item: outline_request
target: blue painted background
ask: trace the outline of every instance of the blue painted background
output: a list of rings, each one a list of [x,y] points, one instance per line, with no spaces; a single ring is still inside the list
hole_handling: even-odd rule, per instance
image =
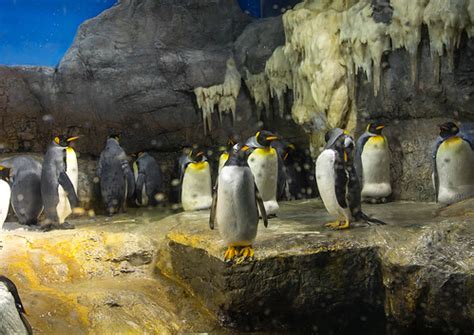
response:
[[[57,65],[71,44],[79,26],[85,20],[93,17],[115,4],[117,0],[0,0],[0,64],[7,65],[46,65],[53,66]]]

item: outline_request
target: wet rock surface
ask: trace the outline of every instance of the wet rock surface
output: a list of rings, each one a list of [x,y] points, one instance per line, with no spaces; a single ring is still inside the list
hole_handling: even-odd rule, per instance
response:
[[[207,307],[217,315],[220,323],[226,326],[250,330],[289,329],[305,331],[388,333],[423,331],[446,333],[468,333],[473,330],[474,265],[473,260],[473,218],[468,216],[449,218],[435,216],[437,209],[434,205],[407,202],[365,207],[366,212],[388,222],[386,226],[368,227],[360,224],[348,231],[331,231],[323,226],[330,219],[319,201],[286,203],[278,218],[270,220],[268,229],[260,226],[255,248],[256,260],[243,265],[228,265],[223,262],[225,247],[216,231],[210,231],[207,222],[207,213],[183,213],[168,219],[181,222],[168,233],[169,247],[157,266],[170,276],[179,278]]]

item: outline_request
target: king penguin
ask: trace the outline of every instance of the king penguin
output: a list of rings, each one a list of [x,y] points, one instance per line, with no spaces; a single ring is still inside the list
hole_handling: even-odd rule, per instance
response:
[[[10,204],[11,192],[10,183],[9,185],[11,169],[0,165],[0,230],[2,230],[5,221],[7,217]]]
[[[136,203],[140,206],[155,206],[159,204],[158,197],[160,192],[162,192],[162,181],[161,170],[159,165],[155,158],[146,152],[138,152],[136,161],[133,164],[133,170],[135,178],[136,188],[135,186],[136,194]]]
[[[37,225],[39,217],[43,210],[43,203],[41,193],[41,180],[42,166],[40,162],[31,157],[22,155],[6,159],[0,162],[0,164],[11,169],[10,177],[11,191],[11,202],[12,208],[20,224],[30,226]]]
[[[252,245],[256,237],[260,211],[265,227],[267,227],[268,223],[265,209],[263,201],[259,194],[252,171],[251,171],[247,161],[248,146],[236,144],[228,159],[222,169],[214,189],[209,223],[212,230],[216,225],[220,235],[228,247],[223,260],[230,262],[238,257],[237,263],[240,263],[246,259],[253,257],[254,253]]]
[[[129,164],[129,159],[125,152],[119,144],[120,135],[114,134],[107,139],[106,145],[100,156],[96,172],[99,179],[101,196],[106,208],[107,215],[111,216],[118,213],[122,210],[126,210],[126,205],[127,199],[131,200],[135,193],[135,182],[133,172]]]
[[[247,140],[246,145],[252,149],[252,153],[248,156],[248,164],[254,176],[257,187],[264,202],[266,213],[268,216],[276,214],[279,208],[277,201],[278,167],[278,155],[276,150],[270,146],[273,140],[278,140],[278,137],[268,131],[263,130],[256,133],[257,134]]]
[[[212,186],[210,166],[203,151],[197,148],[193,148],[189,153],[180,160],[180,168],[181,174],[180,178],[181,182],[181,203],[185,211],[189,211],[209,209],[212,203]]]
[[[318,157],[316,163],[316,179],[320,195],[326,208],[330,215],[334,217],[337,221],[326,224],[326,226],[336,229],[346,229],[350,227],[350,222],[355,221],[364,220],[368,223],[381,224],[385,222],[369,217],[361,211],[361,191],[358,177],[352,161],[354,145],[354,140],[340,128],[334,128],[327,132],[325,137],[326,145],[324,149]]]
[[[47,229],[53,228],[68,229],[74,228],[74,226],[64,221],[71,214],[73,209],[78,206],[77,189],[78,172],[77,167],[77,159],[73,148],[68,145],[79,137],[73,137],[67,138],[64,136],[57,136],[49,146],[43,160],[41,180],[41,192],[44,205],[44,209],[48,223],[44,228]]]
[[[32,329],[25,315],[26,313],[19,295],[16,285],[9,278],[0,275],[0,334],[33,334]]]
[[[436,200],[440,205],[448,205],[470,197],[474,196],[474,143],[470,142],[468,138],[464,136],[457,125],[452,122],[447,122],[439,126],[440,130],[439,136],[435,143],[434,149],[432,157],[433,161],[433,181],[435,190]]]
[[[234,145],[236,144],[233,138],[229,138],[226,146],[219,157],[218,168],[218,170],[219,174],[221,170],[224,165],[228,159]]]
[[[360,181],[362,187],[362,191],[361,195],[363,200],[374,202],[386,202],[388,197],[392,192],[390,180],[390,155],[387,138],[381,133],[385,126],[379,123],[369,123],[365,133],[358,139],[356,148],[355,159],[355,165]]]

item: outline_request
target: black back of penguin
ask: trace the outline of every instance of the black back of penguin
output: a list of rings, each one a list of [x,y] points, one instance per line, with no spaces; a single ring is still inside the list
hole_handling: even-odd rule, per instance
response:
[[[20,224],[27,225],[33,225],[37,224],[38,218],[43,208],[43,204],[41,192],[41,184],[42,164],[33,158],[26,156],[17,156],[2,161],[1,164],[7,167],[11,168],[11,204]]]
[[[99,178],[101,195],[109,215],[117,213],[124,205],[127,198],[132,198],[135,191],[135,184],[133,174],[129,164],[127,155],[120,145],[115,137],[110,137],[107,141],[105,147],[100,156],[97,169],[97,174]]]
[[[141,191],[144,185],[145,186],[147,195],[152,206],[157,205],[156,195],[162,191],[162,179],[161,170],[159,165],[155,158],[149,154],[145,152],[145,153],[140,154],[136,162],[138,170],[138,176],[136,184],[136,193],[137,199],[141,197]]]

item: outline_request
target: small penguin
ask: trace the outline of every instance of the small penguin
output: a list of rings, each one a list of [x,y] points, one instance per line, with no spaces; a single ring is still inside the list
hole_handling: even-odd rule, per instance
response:
[[[335,222],[328,223],[326,226],[336,229],[346,229],[350,227],[350,222],[355,221],[364,220],[368,223],[381,224],[385,222],[369,217],[361,211],[361,191],[358,177],[352,161],[352,152],[354,148],[354,143],[352,138],[339,128],[334,128],[327,132],[325,138],[327,143],[324,149],[318,157],[316,163],[316,175],[317,183],[321,198],[329,214],[336,218]]]
[[[439,125],[440,131],[439,136],[435,143],[432,157],[434,166],[432,175],[436,198],[436,202],[442,205],[448,205],[470,197],[474,196],[474,143],[460,131],[459,127],[453,122],[447,122]]]
[[[119,144],[120,135],[114,134],[107,139],[106,145],[100,156],[96,172],[96,174],[99,179],[101,195],[106,208],[107,215],[111,216],[120,212],[120,210],[125,210],[127,199],[131,200],[135,193],[135,181],[132,169],[130,168],[129,159],[125,152]]]
[[[41,193],[41,180],[42,164],[33,158],[26,156],[17,156],[2,161],[0,164],[11,169],[10,179],[11,189],[11,202],[12,208],[20,224],[30,226],[37,225],[39,217],[43,210],[43,203]]]
[[[248,164],[254,175],[255,181],[261,196],[264,202],[267,216],[276,215],[279,208],[277,201],[278,167],[278,155],[276,150],[270,146],[272,141],[280,139],[277,136],[268,131],[263,130],[256,133],[257,134],[247,140],[246,145],[252,149],[252,153],[248,156]]]
[[[189,211],[209,209],[212,203],[212,186],[210,166],[203,151],[195,148],[189,152],[186,156],[180,158],[180,168],[181,174],[180,179],[181,183],[181,203],[185,211]]]
[[[7,277],[0,275],[0,334],[33,334],[32,328],[25,316],[26,313],[19,295],[16,285]]]
[[[5,221],[7,217],[10,203],[11,189],[9,184],[10,178],[10,168],[0,165],[0,230],[2,230]]]
[[[253,257],[254,253],[252,245],[256,237],[260,211],[265,227],[267,227],[268,223],[265,209],[263,201],[259,194],[252,171],[251,171],[247,161],[248,146],[237,144],[234,148],[219,175],[218,180],[214,188],[209,224],[211,229],[217,226],[220,234],[227,246],[227,250],[225,253],[224,260],[230,262],[238,257],[237,263]]]
[[[73,137],[67,138],[64,136],[57,136],[49,146],[43,160],[41,179],[41,191],[46,217],[49,223],[44,226],[45,231],[52,228],[71,229],[75,226],[64,221],[71,214],[73,209],[78,206],[77,189],[77,160],[75,151],[68,145],[79,137]]]
[[[373,202],[386,202],[387,198],[392,192],[390,180],[390,153],[386,137],[381,133],[385,126],[379,123],[369,123],[365,133],[358,139],[356,148],[355,165],[360,181],[362,188],[362,199]]]
[[[155,206],[159,204],[157,197],[162,190],[162,181],[161,170],[155,158],[146,152],[138,152],[136,161],[133,164],[133,170],[135,178],[136,188],[135,186],[136,194],[136,203],[140,206]]]

